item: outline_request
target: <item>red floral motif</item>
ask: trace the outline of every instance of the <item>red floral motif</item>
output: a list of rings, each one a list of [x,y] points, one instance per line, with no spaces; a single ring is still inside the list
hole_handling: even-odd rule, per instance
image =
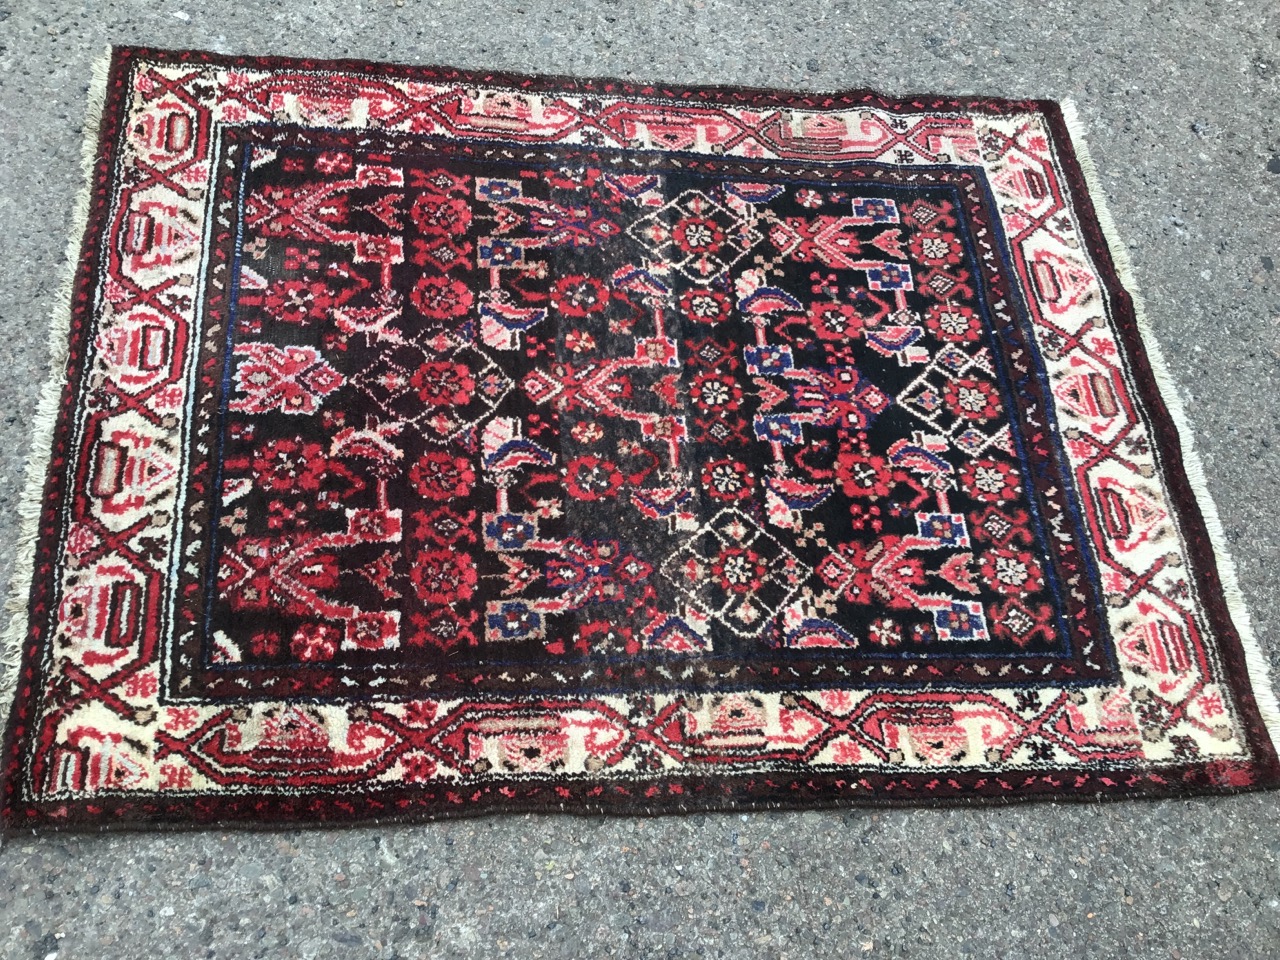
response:
[[[878,499],[888,496],[897,481],[895,472],[885,457],[857,450],[846,445],[841,448],[835,462],[835,474],[845,495]]]
[[[450,500],[468,496],[476,479],[474,471],[467,459],[440,451],[434,451],[423,455],[410,470],[410,477],[415,489],[421,496],[434,500]]]
[[[982,334],[980,318],[971,308],[947,302],[929,305],[924,316],[926,327],[941,340],[960,343],[978,341]]]
[[[401,763],[405,779],[410,782],[422,783],[430,780],[435,776],[438,766],[434,758],[425,753],[413,753],[402,756]]]
[[[652,566],[622,548],[618,541],[609,540],[583,541],[576,538],[565,541],[561,555],[548,559],[545,569],[546,584],[552,589],[566,592],[565,601],[571,608],[576,609],[590,603],[609,603],[620,602],[626,598],[628,586],[641,583],[652,573]]]
[[[350,154],[343,151],[325,151],[318,154],[315,161],[315,167],[318,173],[330,175],[345,173],[352,168],[353,162]]]
[[[418,551],[410,568],[410,577],[418,597],[425,602],[435,604],[447,604],[470,599],[477,580],[477,572],[471,556],[448,549]]]
[[[460,646],[472,646],[477,643],[477,639],[469,624],[460,618],[458,613],[449,606],[432,608],[427,614],[415,613],[409,618],[413,628],[407,635],[407,643],[413,647],[431,646],[442,651],[448,651]]]
[[[405,705],[405,722],[412,726],[427,726],[438,716],[439,708],[435,702],[428,700],[414,700]]]
[[[867,640],[876,646],[890,649],[900,647],[903,641],[903,630],[901,624],[891,618],[881,617],[873,620],[868,630]]]
[[[583,275],[570,275],[561,278],[554,284],[551,294],[552,302],[561,313],[569,317],[583,317],[603,311],[609,302],[610,294],[608,287],[599,278]]]
[[[333,292],[324,282],[289,279],[275,282],[263,300],[263,307],[274,318],[283,322],[305,325],[314,320],[323,319],[334,302]]]
[[[250,653],[256,657],[274,657],[279,653],[281,646],[281,637],[276,631],[261,630],[254,633],[250,639]]]
[[[987,458],[965,462],[960,471],[960,482],[965,491],[975,499],[990,502],[996,502],[1014,499],[1021,491],[1021,482],[1016,468],[1010,463]]]
[[[290,642],[290,651],[295,658],[306,662],[331,661],[337,652],[340,638],[339,631],[333,625],[321,623],[307,623],[297,629]]]
[[[605,652],[620,652],[630,655],[638,653],[641,648],[634,635],[634,631],[628,627],[622,627],[611,621],[590,621],[582,624],[575,639],[574,647],[581,653],[588,653],[592,651]]]
[[[605,435],[604,428],[596,421],[579,421],[570,429],[570,434],[575,441],[582,444],[590,444],[600,441]]]
[[[936,200],[916,199],[905,205],[902,211],[903,219],[919,229],[932,231],[954,229],[959,225],[954,213],[955,209],[951,203],[945,200]]]
[[[282,438],[269,441],[250,458],[237,458],[228,460],[228,467],[235,470],[249,469],[266,489],[276,492],[302,491],[312,493],[319,490],[331,467],[338,467],[329,462],[321,445],[298,438]]]
[[[507,770],[531,773],[547,772],[563,766],[568,748],[569,738],[563,731],[541,731],[521,730],[502,734],[497,737],[500,765]]]
[[[411,376],[409,382],[422,402],[430,406],[465,406],[471,399],[475,390],[476,382],[470,370],[465,364],[448,361],[430,361],[418,367]]]
[[[690,389],[691,398],[698,407],[705,412],[718,411],[735,411],[740,408],[743,395],[742,388],[732,375],[715,372],[705,372],[696,376]]]
[[[1013,550],[1005,548],[997,548],[986,552],[983,556],[981,567],[982,574],[987,583],[1004,593],[1025,595],[1039,590],[1042,585],[1042,577],[1040,567],[1030,552],[1023,550]]]
[[[688,216],[678,221],[672,231],[672,240],[681,251],[692,254],[702,254],[715,252],[724,244],[726,237],[724,230],[715,220],[706,217]]]
[[[566,488],[573,497],[587,501],[594,501],[615,497],[622,484],[624,478],[614,462],[591,455],[585,455],[570,461],[566,468]]]
[[[902,540],[898,536],[887,536],[870,544],[857,541],[838,544],[834,552],[828,555],[818,567],[818,575],[828,586],[837,590],[844,599],[856,604],[882,604],[891,609],[914,610],[914,599],[898,588],[923,586],[925,582],[925,567],[918,557],[903,554],[895,549]],[[880,568],[887,554],[896,557],[887,569]]]
[[[1048,604],[1038,603],[1029,604],[1016,597],[1011,597],[1004,602],[993,605],[989,610],[993,633],[1000,638],[1013,643],[1020,648],[1026,648],[1038,641],[1042,641],[1052,636],[1052,609]]]
[[[565,336],[565,348],[575,353],[588,353],[594,351],[597,346],[596,339],[587,331],[571,330]]]
[[[414,535],[416,539],[448,547],[476,542],[477,537],[473,525],[477,514],[472,510],[461,513],[447,507],[441,507],[430,511],[416,511],[413,516],[416,521]]]
[[[915,287],[923,294],[939,302],[951,302],[957,299],[971,299],[975,296],[972,284],[972,274],[967,270],[956,267],[949,268],[940,266],[926,271],[922,270],[916,281]]]
[[[322,592],[334,588],[339,582],[340,568],[337,557],[331,552],[314,550],[307,553],[304,562],[299,559],[300,543],[288,537],[273,538],[243,538],[237,543],[236,564],[226,559],[220,571],[220,586],[227,601],[235,610],[267,610],[278,608],[296,614],[308,612],[308,606],[294,593],[295,586],[311,592]],[[285,583],[281,574],[287,570],[289,582]]]
[[[959,265],[962,261],[963,249],[959,240],[953,233],[936,230],[917,231],[912,237],[910,245],[911,253],[917,261],[929,264]]]
[[[327,240],[327,229],[345,225],[350,215],[348,198],[345,193],[330,192],[318,203],[315,188],[308,186],[268,185],[261,192],[250,195],[246,204],[245,220],[250,227],[272,237],[289,237],[297,240],[318,241]]]
[[[1025,510],[1018,508],[1001,508],[994,505],[988,505],[983,509],[970,514],[969,526],[975,539],[980,542],[987,542],[1002,546],[1009,546],[1014,543],[1020,543],[1027,547],[1032,544],[1033,538],[1030,528],[1030,517]]]
[[[945,390],[944,399],[948,407],[955,416],[980,422],[984,422],[1000,415],[1002,411],[1000,400],[995,386],[989,382],[972,378],[961,378],[948,382]]]
[[[762,557],[756,552],[746,548],[726,547],[717,554],[710,566],[711,572],[716,581],[723,589],[735,593],[746,593],[760,588],[768,574],[768,566]]]
[[[361,612],[352,614],[346,618],[346,630],[343,646],[348,648],[368,650],[396,649],[399,645],[399,618],[382,613]]]
[[[474,299],[472,291],[463,281],[440,276],[424,276],[417,283],[410,294],[410,300],[420,313],[430,319],[445,321],[452,320],[466,315],[470,309]]]
[[[815,209],[823,204],[822,197],[817,191],[807,188],[803,188],[796,191],[796,201],[800,206],[811,209]]]
[[[601,168],[589,166],[574,168],[555,169],[544,171],[544,177],[550,185],[564,189],[579,190],[594,187],[602,175]]]
[[[430,235],[441,235],[462,236],[466,234],[471,224],[471,209],[467,202],[462,198],[431,193],[421,193],[415,200],[410,211],[410,217],[421,232]]]
[[[732,502],[746,499],[752,495],[755,483],[754,477],[745,465],[734,460],[720,459],[709,463],[703,468],[701,478],[706,493],[718,500]]]
[[[862,336],[865,320],[853,305],[846,303],[820,301],[811,305],[809,309],[809,319],[815,333],[820,339],[837,342]]]
[[[684,316],[695,322],[711,325],[717,324],[729,318],[731,307],[729,299],[722,291],[702,288],[686,290],[680,297],[679,307]]]

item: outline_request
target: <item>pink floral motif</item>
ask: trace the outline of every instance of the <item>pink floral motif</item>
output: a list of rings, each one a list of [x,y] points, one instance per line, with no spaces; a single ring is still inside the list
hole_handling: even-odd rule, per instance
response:
[[[231,410],[252,414],[279,412],[298,415],[313,414],[318,410],[322,399],[340,388],[344,382],[343,377],[313,347],[295,346],[278,347],[269,343],[252,342],[236,345],[234,353],[238,361],[235,373],[236,387],[246,396],[233,398],[229,404]]]

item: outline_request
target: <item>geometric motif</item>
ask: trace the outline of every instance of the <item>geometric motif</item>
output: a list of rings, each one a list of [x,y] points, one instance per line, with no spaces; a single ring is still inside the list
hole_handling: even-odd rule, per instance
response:
[[[1280,767],[1265,721],[1271,692],[1253,684],[1204,524],[1058,105],[1028,101],[702,91],[400,68],[116,50],[70,335],[68,406],[60,410],[36,543],[6,760],[5,823],[407,818],[496,810],[648,810],[1210,792],[1277,784]]]

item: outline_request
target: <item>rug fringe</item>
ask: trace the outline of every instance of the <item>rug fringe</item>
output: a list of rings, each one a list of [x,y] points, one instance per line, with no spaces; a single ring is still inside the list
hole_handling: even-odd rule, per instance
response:
[[[73,291],[88,217],[99,138],[99,128],[105,101],[112,51],[110,47],[93,62],[87,99],[81,153],[82,182],[73,208],[62,273],[49,320],[48,339],[49,368],[32,421],[30,446],[27,453],[25,483],[18,510],[20,526],[15,548],[14,567],[9,595],[4,610],[11,615],[0,643],[0,718],[10,720],[28,629],[27,613],[35,566],[35,550],[45,485],[66,374]]]
[[[1137,323],[1158,388],[1179,436],[1184,468],[1209,534],[1228,611],[1240,637],[1254,699],[1275,748],[1280,753],[1280,707],[1270,677],[1269,663],[1254,632],[1217,508],[1208,488],[1203,467],[1176,383],[1170,372],[1155,334],[1146,316],[1144,301],[1139,292],[1127,248],[1119,236],[1086,141],[1084,128],[1073,100],[1065,99],[1060,105],[1097,217],[1122,283],[1132,300]]]

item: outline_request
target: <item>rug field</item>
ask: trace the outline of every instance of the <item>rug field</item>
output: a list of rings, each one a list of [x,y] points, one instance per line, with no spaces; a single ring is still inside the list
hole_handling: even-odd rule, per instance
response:
[[[38,416],[0,707],[7,706],[3,815],[6,828],[224,822],[270,824],[413,819],[525,810],[625,813],[1218,794],[1280,784],[1280,718],[1173,390],[1146,329],[1070,109],[1051,101],[773,92],[119,48],[102,68],[71,284],[52,325],[53,374]]]

